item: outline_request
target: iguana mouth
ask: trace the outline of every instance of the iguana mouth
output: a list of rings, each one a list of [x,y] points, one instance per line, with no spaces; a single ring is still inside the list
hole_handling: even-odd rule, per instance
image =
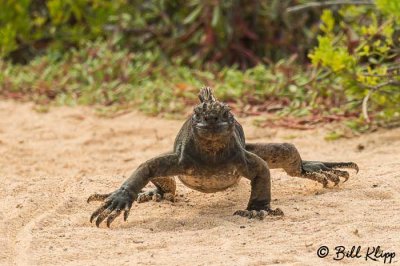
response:
[[[229,128],[229,124],[226,122],[219,122],[221,123],[214,124],[204,123],[200,123],[196,124],[196,127],[200,129],[210,130],[214,130],[216,129],[220,130],[223,129],[227,129]]]
[[[219,122],[221,123],[213,124],[203,123],[199,123],[195,125],[195,130],[197,134],[201,137],[204,137],[208,139],[212,139],[219,136],[224,136],[232,133],[231,132],[230,128],[232,127],[226,122]]]

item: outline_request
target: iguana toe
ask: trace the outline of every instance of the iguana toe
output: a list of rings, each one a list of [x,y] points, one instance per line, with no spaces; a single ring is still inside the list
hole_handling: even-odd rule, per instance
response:
[[[105,194],[101,194],[96,193],[92,194],[87,200],[87,203],[89,203],[93,201],[103,201],[111,195],[111,193]]]
[[[340,183],[340,179],[334,172],[330,171],[326,171],[322,173],[327,177],[327,179],[335,184],[333,185],[336,186]]]
[[[346,180],[342,181],[345,182],[349,179],[350,175],[347,171],[337,170],[333,169],[332,172],[333,173],[338,176],[341,177],[342,177]]]
[[[327,187],[328,183],[328,178],[321,172],[306,172],[304,176],[309,179],[314,180],[322,184],[324,188]]]

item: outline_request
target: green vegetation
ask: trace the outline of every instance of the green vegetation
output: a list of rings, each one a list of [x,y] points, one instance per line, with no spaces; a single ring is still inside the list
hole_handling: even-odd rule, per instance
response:
[[[64,1],[58,0],[24,1],[6,1],[4,11],[0,15],[0,82],[0,93],[3,97],[37,102],[37,111],[46,111],[49,103],[62,105],[95,104],[114,110],[135,107],[149,114],[179,115],[196,101],[198,89],[204,85],[212,86],[220,98],[230,103],[236,111],[245,114],[275,113],[284,119],[271,121],[278,125],[293,125],[291,119],[297,121],[295,127],[304,128],[318,122],[343,120],[352,130],[365,131],[375,125],[387,125],[400,122],[400,33],[400,5],[398,1],[376,0],[374,5],[356,5],[330,6],[323,9],[305,9],[300,12],[288,13],[286,7],[311,2],[298,0],[268,1],[194,1],[132,0],[105,1],[95,0]],[[256,121],[261,126],[272,123],[261,120]],[[330,139],[336,138],[341,134],[333,134]]]
[[[7,97],[32,100],[40,104],[47,104],[51,102],[70,105],[82,104],[123,105],[134,105],[146,112],[152,114],[163,112],[174,113],[182,111],[185,106],[190,105],[197,101],[197,95],[199,88],[206,84],[213,86],[219,98],[229,102],[238,109],[244,111],[248,105],[257,106],[261,109],[269,109],[266,103],[274,103],[274,107],[280,110],[286,107],[288,111],[305,115],[311,107],[318,97],[318,93],[307,89],[308,77],[299,66],[292,66],[291,62],[279,62],[268,68],[264,65],[258,65],[245,71],[240,70],[230,67],[222,68],[215,72],[194,69],[183,65],[167,63],[159,59],[160,54],[148,52],[135,54],[119,47],[113,42],[93,42],[80,49],[74,49],[62,55],[58,53],[51,53],[37,58],[26,65],[17,65],[9,63],[3,61],[0,65],[0,91]]]
[[[284,11],[288,6],[304,2],[304,0],[240,1],[223,0],[213,1],[193,0],[189,1],[179,0],[116,0],[112,1],[94,0],[76,0],[72,1],[56,0],[22,0],[18,1],[4,1],[0,15],[0,57],[7,57],[19,62],[25,62],[35,55],[51,50],[63,51],[72,47],[80,47],[89,41],[118,35],[120,45],[132,51],[162,51],[164,59],[178,59],[189,65],[202,68],[208,62],[228,65],[237,64],[243,69],[257,64],[279,60],[297,52],[303,60],[307,51],[314,44],[313,27],[318,21],[318,12],[311,11],[290,16]]]
[[[320,70],[326,73],[325,78],[331,80],[332,84],[340,87],[347,100],[357,107],[362,112],[364,120],[369,123],[373,117],[382,122],[398,121],[400,117],[400,9],[400,1],[376,0],[377,6],[382,13],[378,13],[376,9],[365,6],[351,6],[343,8],[335,14],[330,10],[324,10],[321,18],[322,22],[321,27],[322,34],[318,38],[318,46],[310,53],[311,62]],[[326,90],[333,90],[327,86]]]

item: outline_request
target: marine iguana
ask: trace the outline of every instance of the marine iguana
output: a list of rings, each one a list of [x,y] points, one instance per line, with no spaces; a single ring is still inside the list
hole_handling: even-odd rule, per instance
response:
[[[291,176],[302,177],[317,181],[326,187],[329,181],[337,185],[342,177],[346,182],[350,174],[337,168],[355,169],[358,173],[358,165],[352,162],[330,162],[308,161],[303,160],[294,145],[287,143],[246,143],[243,128],[234,117],[228,105],[216,100],[210,88],[206,87],[201,90],[199,95],[200,103],[194,109],[192,114],[183,125],[175,140],[173,150],[142,163],[123,184],[120,188],[109,194],[92,194],[87,201],[103,201],[102,205],[91,215],[90,222],[95,221],[97,227],[106,219],[107,227],[123,212],[124,220],[127,220],[133,201],[143,202],[152,199],[174,199],[176,188],[174,176],[178,176],[181,182],[190,188],[203,192],[209,193],[221,191],[236,184],[241,177],[249,179],[251,183],[251,195],[246,209],[237,211],[233,214],[245,217],[262,219],[267,215],[283,215],[281,209],[271,209],[271,182],[269,169],[282,168]],[[156,188],[146,192],[141,191],[151,181]]]

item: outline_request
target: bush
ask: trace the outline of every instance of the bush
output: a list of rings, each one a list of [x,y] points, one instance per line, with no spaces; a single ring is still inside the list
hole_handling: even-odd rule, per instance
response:
[[[377,0],[375,5],[379,8],[364,6],[351,6],[345,7],[336,12],[325,10],[321,18],[322,22],[321,27],[322,34],[318,38],[318,45],[310,54],[311,62],[322,72],[327,73],[326,78],[341,86],[342,93],[346,95],[350,105],[362,109],[363,117],[367,123],[373,120],[387,122],[400,119],[400,49],[400,2],[387,0]],[[326,90],[330,90],[329,86]]]
[[[78,46],[84,43],[88,40],[92,40],[104,35],[104,26],[112,15],[122,8],[125,1],[121,0],[110,1],[92,0],[78,0],[74,1],[52,0],[41,0],[37,1],[25,0],[18,1],[2,1],[2,12],[0,12],[0,57],[7,57],[19,62],[25,63],[37,55],[45,53],[48,49],[62,51],[69,48]]]
[[[312,11],[289,16],[285,11],[286,7],[304,1],[300,0],[248,1],[234,1],[222,0],[218,1],[146,0],[116,0],[112,1],[88,0],[65,1],[61,0],[42,0],[38,1],[22,0],[20,1],[4,1],[0,15],[0,57],[5,57],[25,63],[38,54],[43,54],[50,50],[64,51],[74,47],[80,47],[86,42],[117,35],[120,37],[120,44],[134,52],[161,50],[166,60],[178,59],[189,65],[202,66],[206,62],[230,65],[236,64],[243,69],[261,63],[275,62],[294,53],[298,54],[300,59],[305,59],[306,52],[314,43],[314,25],[318,20],[318,13]]]
[[[301,13],[295,17],[279,16],[286,5],[304,1],[269,1],[268,4],[255,1],[147,1],[141,0],[121,1],[37,1],[35,6],[28,0],[19,2],[7,1],[8,9],[0,14],[0,21],[10,21],[0,24],[0,33],[8,38],[0,39],[1,52],[9,57],[24,56],[23,51],[38,51],[44,42],[44,54],[20,66],[0,59],[0,94],[6,97],[30,99],[40,104],[54,103],[71,105],[78,104],[98,104],[117,108],[133,105],[150,114],[169,114],[182,113],[185,107],[195,103],[198,90],[203,85],[211,85],[219,98],[230,103],[236,110],[248,114],[258,114],[262,112],[276,112],[282,115],[309,116],[305,123],[319,121],[324,117],[330,117],[329,121],[344,117],[356,117],[362,112],[365,121],[357,120],[350,125],[357,126],[365,122],[389,123],[400,119],[399,108],[400,97],[399,82],[400,13],[398,1],[376,0],[376,6],[348,6],[326,10],[322,14],[317,46],[310,54],[314,69],[297,63],[301,60],[301,51],[306,51],[310,41],[303,46],[297,45],[316,31],[312,27],[301,32],[297,28],[289,27],[289,19],[299,19],[298,26],[313,25],[314,19],[307,16],[313,12]],[[296,55],[283,60],[277,59],[293,51]],[[270,55],[277,62],[264,63]],[[111,35],[103,39],[106,35],[105,28]]]

